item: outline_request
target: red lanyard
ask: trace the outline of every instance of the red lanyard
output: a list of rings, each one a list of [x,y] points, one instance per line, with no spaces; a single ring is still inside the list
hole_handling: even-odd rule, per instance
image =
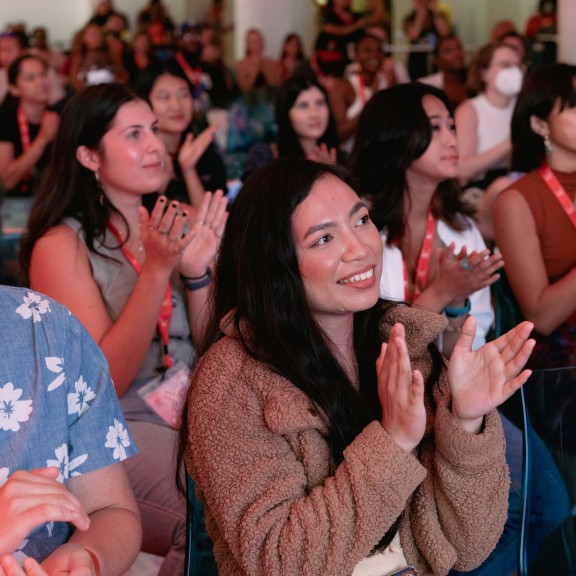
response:
[[[358,96],[363,107],[367,102],[366,89],[366,88],[364,80],[360,72],[358,75],[359,91]]]
[[[408,271],[404,258],[403,261],[404,286],[405,292],[405,301],[411,303],[423,292],[427,284],[433,245],[436,227],[436,221],[432,214],[431,208],[428,210],[427,223],[425,235],[420,252],[416,268],[413,289],[411,293]]]
[[[550,190],[557,199],[563,209],[576,228],[576,207],[555,175],[546,162],[544,162],[540,168],[540,174]]]
[[[17,109],[17,120],[19,129],[22,148],[22,154],[26,153],[29,149],[31,144],[28,120],[27,119],[24,111],[20,105]],[[24,192],[28,190],[28,186],[27,182],[32,177],[31,173],[27,173],[22,178],[20,185],[21,190]]]
[[[178,63],[182,69],[193,86],[197,86],[200,82],[201,78],[202,70],[200,67],[192,68],[180,51],[175,54],[175,59]]]
[[[168,283],[163,301],[161,307],[157,328],[163,343],[164,359],[164,367],[167,369],[173,364],[168,352],[169,334],[169,328],[172,316],[172,297],[170,284]],[[138,275],[141,274],[142,266],[135,256],[126,248],[125,244],[122,244],[122,250],[126,258]],[[117,228],[110,222],[107,227],[114,235],[121,244],[122,239]]]

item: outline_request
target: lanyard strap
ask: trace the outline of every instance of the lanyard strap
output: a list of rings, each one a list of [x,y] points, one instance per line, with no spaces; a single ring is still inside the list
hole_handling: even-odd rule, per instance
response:
[[[358,76],[358,83],[359,89],[358,96],[363,107],[364,106],[365,106],[367,102],[366,87],[365,82],[363,78],[361,73],[359,73]]]
[[[405,290],[405,301],[411,303],[423,292],[427,285],[433,245],[436,227],[436,221],[432,214],[431,208],[429,209],[427,219],[426,231],[418,259],[415,274],[413,286],[413,290],[411,292],[408,272],[405,260],[403,259],[404,288]]]
[[[541,166],[539,170],[542,177],[549,189],[554,195],[569,218],[576,229],[576,208],[573,201],[569,197],[564,188],[556,176],[545,161]]]
[[[172,365],[172,361],[169,355],[168,349],[169,337],[169,328],[172,316],[172,297],[170,284],[168,283],[163,301],[162,302],[157,328],[163,344],[164,360],[164,367],[167,369]],[[119,232],[113,223],[109,222],[107,227],[122,245],[121,247],[124,255],[137,274],[140,275],[142,266],[135,256],[130,252],[123,242]]]
[[[202,72],[202,70],[200,67],[192,68],[185,58],[181,52],[177,52],[174,57],[175,59],[182,69],[190,82],[195,87],[200,84]]]
[[[21,145],[22,145],[22,154],[26,153],[29,149],[31,144],[29,125],[24,111],[22,107],[18,105],[17,112],[17,120],[19,129]],[[28,191],[28,186],[27,182],[31,179],[32,175],[31,173],[27,173],[21,178],[20,187],[23,192]]]

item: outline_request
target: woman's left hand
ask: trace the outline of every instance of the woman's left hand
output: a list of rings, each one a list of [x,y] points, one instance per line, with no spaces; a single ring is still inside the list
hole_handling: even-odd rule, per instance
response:
[[[25,559],[22,568],[12,555],[8,555],[0,558],[0,576],[48,576],[47,572],[43,569],[37,561],[30,557]]]
[[[190,232],[191,239],[183,252],[179,267],[179,272],[186,277],[200,277],[205,274],[210,263],[214,259],[224,228],[227,217],[226,207],[227,200],[222,191],[218,190],[214,193],[206,192],[196,215],[196,221]]]
[[[529,322],[523,322],[499,338],[484,345],[476,351],[471,350],[476,328],[476,320],[470,316],[463,325],[461,334],[454,348],[448,367],[448,377],[452,398],[452,414],[465,430],[475,433],[479,432],[485,415],[508,399],[512,394],[524,384],[531,374],[530,370],[522,370],[536,342],[529,337],[534,325]]]

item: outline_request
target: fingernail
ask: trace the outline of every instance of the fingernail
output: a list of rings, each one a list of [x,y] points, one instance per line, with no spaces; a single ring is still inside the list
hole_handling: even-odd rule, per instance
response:
[[[182,216],[186,217],[188,216],[188,212],[184,211],[182,212]]]
[[[178,203],[176,202],[172,202],[171,205],[171,207],[176,208],[178,207]]]
[[[160,197],[159,197],[158,201],[162,203],[164,203],[166,200],[166,198],[162,196]]]

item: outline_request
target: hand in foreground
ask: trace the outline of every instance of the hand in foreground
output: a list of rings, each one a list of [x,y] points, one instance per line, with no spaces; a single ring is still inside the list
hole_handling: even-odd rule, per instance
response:
[[[23,563],[23,567],[22,568],[12,556],[8,555],[0,558],[0,576],[49,576],[35,559],[31,558],[26,558]]]
[[[178,271],[186,277],[199,277],[205,274],[208,266],[215,256],[224,228],[227,217],[226,207],[227,200],[222,191],[218,190],[214,194],[206,192],[197,213],[196,222],[190,231],[191,239],[184,252]]]
[[[90,520],[78,499],[62,484],[56,481],[59,472],[57,468],[36,469],[30,472],[20,470],[13,473],[0,489],[0,554],[12,554],[18,546],[35,527],[51,521],[70,522],[79,530],[87,530],[90,525]]]
[[[95,565],[95,561],[88,551],[80,545],[72,542],[69,542],[59,547],[42,562],[42,569],[51,576],[95,576],[100,573],[100,567]],[[28,576],[37,576],[29,574]]]
[[[422,374],[417,370],[412,371],[410,360],[405,340],[405,331],[403,325],[398,323],[391,330],[389,342],[382,344],[382,351],[376,363],[378,382],[378,393],[382,409],[382,426],[393,439],[407,452],[413,450],[420,442],[424,434],[426,422],[426,413],[424,403],[424,383]]]
[[[139,208],[141,240],[145,248],[145,266],[153,266],[159,270],[164,269],[169,273],[179,265],[183,254],[193,237],[191,231],[185,234],[185,228],[188,222],[188,213],[182,209],[179,203],[175,201],[170,201],[164,196],[160,195],[150,215],[144,207]]]
[[[525,383],[531,374],[530,370],[522,370],[536,342],[529,337],[534,325],[529,322],[523,322],[499,338],[484,345],[476,351],[471,350],[476,328],[476,320],[470,316],[463,325],[460,337],[455,346],[448,367],[448,379],[452,396],[452,412],[457,421],[469,432],[477,433],[481,428],[484,416],[506,400]]]

